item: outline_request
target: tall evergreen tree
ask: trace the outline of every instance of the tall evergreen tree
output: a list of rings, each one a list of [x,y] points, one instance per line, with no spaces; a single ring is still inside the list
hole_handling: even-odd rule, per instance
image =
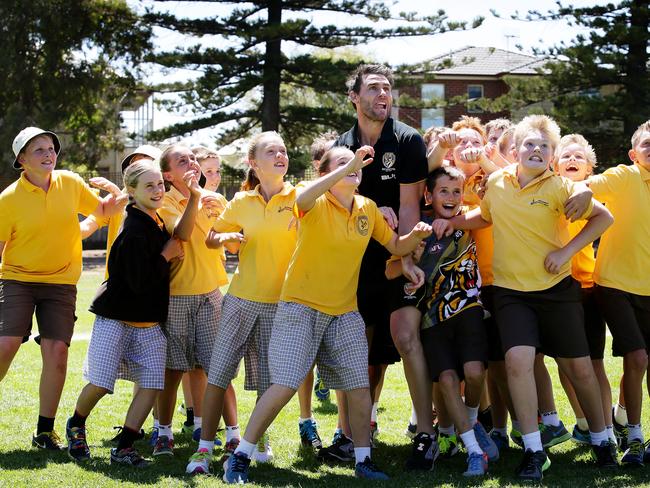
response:
[[[135,78],[129,71],[150,47],[150,28],[141,22],[124,0],[3,0],[0,4],[0,17],[4,20],[0,32],[0,57],[3,61],[5,75],[0,81],[0,152],[5,162],[13,160],[11,144],[16,134],[25,126],[32,125],[58,131],[65,139],[64,162],[83,163],[90,167],[96,163],[107,148],[119,146],[119,103],[135,86]],[[0,176],[15,177],[9,164],[0,165]]]
[[[526,82],[515,78],[511,80],[511,93],[505,97],[514,108],[533,102],[549,100],[553,103],[552,114],[558,120],[564,132],[580,132],[595,146],[602,170],[611,165],[627,162],[627,152],[630,147],[630,137],[638,125],[650,118],[650,79],[649,75],[650,13],[648,2],[644,0],[624,0],[599,6],[576,8],[559,3],[556,10],[543,13],[536,11],[528,13],[526,20],[568,20],[570,25],[588,29],[588,35],[578,35],[574,41],[537,52],[550,58],[542,78]]]
[[[313,91],[315,100],[323,101],[318,97],[344,93],[345,76],[358,65],[359,59],[318,55],[313,52],[288,56],[284,44],[288,42],[305,47],[329,49],[344,46],[355,46],[371,40],[438,33],[467,27],[466,23],[450,21],[442,10],[431,16],[421,16],[411,13],[392,14],[386,2],[373,0],[265,0],[248,2],[216,0],[212,3],[233,7],[227,15],[193,19],[151,10],[143,17],[154,25],[187,35],[187,42],[173,50],[155,54],[149,59],[167,68],[187,68],[203,72],[198,78],[183,82],[158,85],[157,90],[177,94],[166,104],[173,109],[189,109],[192,119],[157,132],[160,137],[180,134],[230,121],[237,122],[222,133],[221,141],[225,142],[244,135],[254,128],[265,130],[281,130],[295,137],[327,128],[343,129],[353,121],[349,104],[342,98],[333,104],[307,103],[298,96],[294,103],[281,101],[281,93]],[[337,25],[319,26],[309,18],[331,13],[363,22],[370,18],[374,25],[344,27]],[[198,40],[205,35],[217,36],[219,47],[203,47]],[[183,11],[183,6],[199,2],[174,2],[177,11]],[[474,20],[474,26],[481,23],[481,18]]]

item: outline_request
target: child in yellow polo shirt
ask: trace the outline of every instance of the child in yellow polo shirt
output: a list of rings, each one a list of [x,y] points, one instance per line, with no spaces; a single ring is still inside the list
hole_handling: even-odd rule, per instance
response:
[[[595,263],[594,247],[590,244],[575,254],[571,262],[571,274],[581,285],[585,329],[594,371],[599,382],[606,425],[609,439],[616,442],[613,430],[611,406],[612,400],[611,389],[603,361],[605,344],[605,322],[599,311],[595,300],[593,274]],[[558,174],[576,182],[585,181],[592,173],[597,163],[594,149],[581,134],[570,134],[562,137],[557,148],[554,169]],[[587,422],[572,385],[566,375],[560,369],[559,376],[576,417],[576,424],[573,430],[573,438],[576,442],[590,444]],[[585,221],[579,220],[569,223],[569,237],[573,239],[585,225]]]
[[[364,324],[359,314],[355,295],[362,256],[372,236],[396,256],[412,252],[422,238],[430,234],[430,226],[419,222],[408,235],[398,237],[390,228],[372,201],[355,193],[361,179],[361,168],[370,162],[375,149],[364,145],[354,154],[346,148],[332,148],[321,159],[320,178],[306,185],[295,201],[299,220],[298,241],[287,272],[269,346],[269,365],[272,384],[256,405],[241,443],[226,465],[224,480],[229,483],[247,482],[250,459],[257,441],[283,407],[291,398],[316,361],[324,381],[329,387],[347,391],[356,460],[355,474],[359,477],[374,479],[388,479],[370,460],[370,399],[367,364],[368,353]]]
[[[623,386],[628,420],[627,449],[621,461],[625,464],[638,466],[644,464],[643,435],[641,428],[642,386],[648,363],[648,349],[650,342],[650,282],[647,273],[650,268],[650,159],[650,121],[645,121],[634,133],[631,140],[632,148],[628,154],[634,165],[621,165],[589,178],[588,183],[596,198],[604,202],[615,217],[615,223],[602,237],[597,255],[594,273],[597,300],[613,337],[613,355],[624,357],[623,368],[624,373]],[[650,456],[650,450],[646,450],[646,456]]]
[[[447,233],[455,228],[470,229],[485,227],[492,223],[494,239],[493,271],[494,279],[494,306],[505,358],[510,391],[522,430],[525,453],[516,473],[521,479],[540,480],[551,463],[543,449],[537,422],[538,403],[533,368],[537,349],[555,358],[574,385],[588,421],[593,451],[599,466],[615,466],[617,462],[606,431],[598,383],[591,364],[584,328],[579,284],[570,275],[570,261],[573,256],[605,231],[614,219],[601,204],[592,200],[586,211],[577,217],[589,220],[584,227],[570,242],[564,216],[565,201],[577,191],[572,181],[553,174],[549,169],[560,137],[558,125],[546,116],[529,116],[517,125],[514,136],[514,153],[519,163],[502,169],[490,175],[485,195],[479,208],[448,221]]]
[[[249,141],[248,160],[252,173],[248,180],[258,182],[253,189],[237,193],[216,221],[206,240],[207,247],[218,249],[224,246],[231,252],[239,252],[239,264],[224,299],[222,312],[209,369],[208,382],[203,408],[205,415],[202,433],[197,452],[190,458],[186,471],[192,474],[208,474],[213,451],[212,442],[223,407],[226,391],[234,378],[242,356],[245,362],[245,390],[256,390],[259,398],[270,385],[268,361],[268,347],[284,277],[296,243],[296,228],[290,225],[295,198],[295,188],[284,180],[289,162],[285,143],[277,132],[263,132]],[[258,463],[267,461],[273,456],[266,434],[256,449],[254,458]],[[235,443],[226,447],[228,451],[234,451]]]
[[[184,373],[201,367],[202,386],[192,395],[195,401],[194,436],[198,441],[203,413],[199,410],[205,389],[205,373],[208,369],[220,314],[222,297],[218,288],[228,282],[220,250],[206,248],[205,241],[214,220],[212,208],[215,199],[214,195],[198,194],[201,202],[197,210],[185,212],[186,207],[194,204],[195,194],[190,192],[182,182],[188,173],[200,178],[200,168],[192,151],[181,143],[166,147],[160,158],[160,166],[168,188],[160,214],[169,233],[175,235],[183,241],[185,256],[183,261],[172,263],[171,272],[169,313],[163,328],[167,335],[167,356],[165,388],[158,399],[159,429],[158,439],[154,447],[153,456],[173,455],[173,434],[171,427],[175,407],[177,390]]]
[[[82,267],[82,248],[78,214],[88,215],[94,214],[101,218],[116,213],[121,204],[113,195],[100,199],[76,173],[55,169],[61,146],[57,134],[34,127],[29,127],[22,130],[14,139],[12,146],[15,157],[12,168],[21,171],[19,179],[0,193],[0,381],[4,378],[24,338],[29,337],[32,325],[32,316],[36,313],[39,330],[43,369],[41,377],[39,419],[31,444],[38,448],[59,450],[62,442],[54,429],[55,416],[66,376],[68,349],[75,323],[76,284],[80,276]]]

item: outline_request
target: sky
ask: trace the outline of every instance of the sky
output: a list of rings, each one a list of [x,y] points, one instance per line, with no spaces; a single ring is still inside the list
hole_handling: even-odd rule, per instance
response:
[[[561,21],[544,21],[536,22],[513,20],[509,17],[518,10],[522,17],[530,8],[545,12],[556,7],[555,0],[520,0],[515,3],[510,0],[444,0],[440,1],[408,0],[397,0],[392,7],[393,12],[416,12],[422,15],[433,14],[442,8],[451,20],[471,22],[477,16],[485,17],[483,24],[477,29],[435,35],[374,41],[356,48],[380,62],[391,64],[416,63],[465,46],[487,46],[517,51],[520,45],[522,52],[530,54],[534,48],[550,47],[561,42],[570,42],[580,31],[575,27],[570,27]],[[157,2],[146,0],[138,2],[130,1],[138,9],[151,8],[193,18],[208,17],[227,14],[233,7],[206,2],[195,2],[191,4],[181,1]],[[360,21],[339,14],[319,12],[306,15],[317,25],[334,24],[344,26]],[[169,49],[187,42],[180,34],[157,29],[156,47]],[[154,117],[155,129],[183,120],[187,116],[180,114],[172,114],[163,110],[157,110]],[[184,71],[164,75],[153,69],[150,76],[151,81],[177,79],[186,76],[192,76],[192,72]],[[223,44],[223,40],[205,35],[201,41],[206,46]],[[583,6],[604,3],[600,0],[572,0],[572,6]],[[285,42],[282,49],[289,54],[297,53],[304,49]],[[197,143],[206,134],[199,134],[193,137]],[[497,11],[501,18],[492,15],[491,10]]]

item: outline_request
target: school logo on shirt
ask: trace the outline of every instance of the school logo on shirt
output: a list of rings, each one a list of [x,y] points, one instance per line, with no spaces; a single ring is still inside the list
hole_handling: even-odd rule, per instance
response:
[[[357,217],[357,229],[360,235],[365,236],[368,234],[369,224],[368,217],[365,215],[361,215]]]
[[[543,205],[547,207],[549,206],[549,202],[539,199],[533,199],[530,203],[531,206],[536,205]]]
[[[384,168],[389,169],[387,168],[392,168],[396,161],[396,157],[395,153],[389,152],[388,152],[383,155],[382,161]]]
[[[286,206],[282,207],[278,207],[278,213],[280,213],[284,211],[287,211],[292,212],[293,210],[294,209],[290,206]]]

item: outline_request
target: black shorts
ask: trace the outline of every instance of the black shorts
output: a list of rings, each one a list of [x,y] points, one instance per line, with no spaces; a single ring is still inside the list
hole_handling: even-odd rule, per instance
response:
[[[391,290],[390,281],[377,275],[376,279],[360,281],[357,293],[357,300],[359,311],[367,327],[373,327],[372,341],[369,346],[369,359],[368,364],[372,365],[387,364],[393,364],[402,360],[393,342],[390,330],[390,304]]]
[[[512,347],[524,345],[534,347],[539,352],[551,357],[574,358],[589,356],[589,347],[585,332],[583,307],[581,301],[581,286],[569,275],[554,286],[546,290],[525,292],[494,286],[494,306],[504,354]]]
[[[493,294],[493,287],[490,285],[481,287],[480,292],[480,296],[484,309],[484,324],[486,331],[488,347],[488,361],[494,362],[504,360],[504,355],[499,332],[495,317]]]
[[[462,311],[448,319],[432,327],[422,330],[420,335],[424,353],[426,359],[431,380],[437,383],[440,373],[446,370],[455,370],[461,380],[464,376],[463,365],[472,361],[480,361],[486,364],[488,357],[487,339],[483,322],[483,309],[479,306],[473,306]]]
[[[606,327],[605,320],[599,309],[596,298],[595,291],[593,287],[582,288],[582,302],[584,313],[585,330],[590,352],[590,358],[593,360],[602,360],[604,356],[606,337]]]
[[[614,356],[623,356],[628,353],[642,348],[647,351],[650,343],[650,296],[637,295],[620,290],[596,285],[595,290],[596,301],[613,337],[613,343],[612,348]]]
[[[391,313],[402,308],[410,306],[418,308],[423,315],[426,311],[426,302],[424,299],[426,288],[425,284],[413,292],[410,292],[405,286],[411,282],[403,276],[399,277],[388,281],[391,289],[390,296],[390,303],[389,308]]]

